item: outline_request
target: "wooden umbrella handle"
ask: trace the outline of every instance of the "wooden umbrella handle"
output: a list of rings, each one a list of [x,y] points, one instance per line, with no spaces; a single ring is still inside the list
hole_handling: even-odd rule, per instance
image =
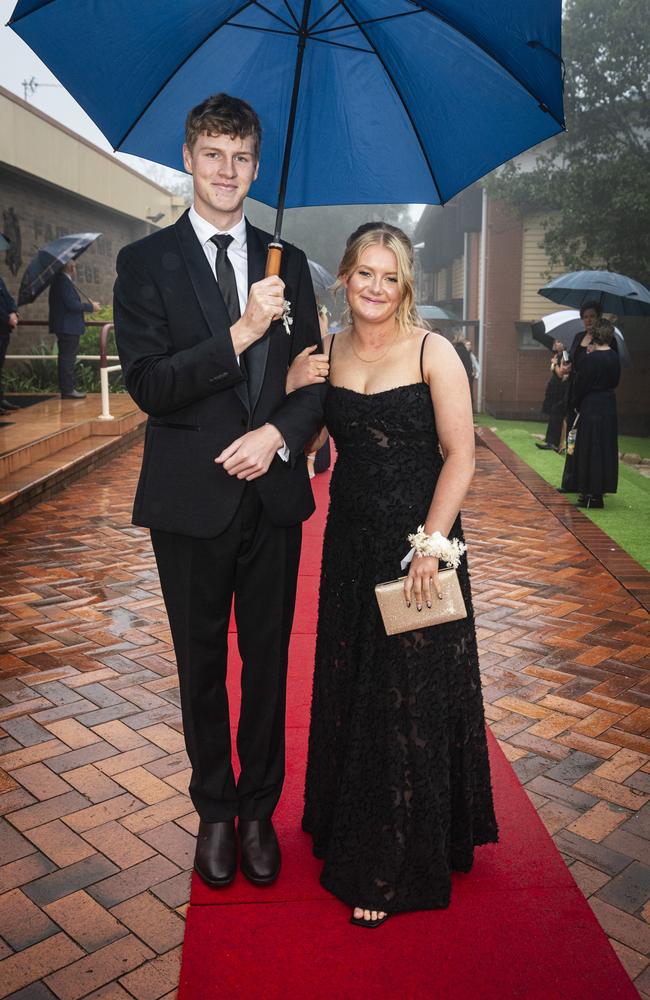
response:
[[[265,277],[280,275],[283,248],[280,242],[272,241],[268,246],[268,251],[266,264]]]

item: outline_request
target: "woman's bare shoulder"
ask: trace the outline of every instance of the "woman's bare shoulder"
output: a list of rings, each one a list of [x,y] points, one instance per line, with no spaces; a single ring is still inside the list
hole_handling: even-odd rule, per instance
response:
[[[422,339],[426,337],[424,349],[424,356],[442,358],[456,356],[455,350],[452,344],[445,336],[423,328],[414,328],[414,333],[419,334]]]

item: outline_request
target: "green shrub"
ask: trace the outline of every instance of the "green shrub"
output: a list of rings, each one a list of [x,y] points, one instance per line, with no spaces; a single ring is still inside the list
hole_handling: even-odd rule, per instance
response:
[[[59,392],[56,363],[56,342],[53,337],[31,348],[32,355],[46,356],[49,360],[32,362],[28,361],[13,362],[6,366],[3,373],[4,390],[8,392],[31,394]],[[99,362],[78,361],[75,370],[75,384],[77,388],[88,393],[100,393]],[[99,355],[99,346],[101,326],[88,326],[80,339],[79,355]],[[108,374],[111,393],[126,392],[121,371]],[[92,315],[92,321],[112,322],[112,306],[108,305]],[[114,331],[110,330],[107,344],[107,355],[117,356]]]

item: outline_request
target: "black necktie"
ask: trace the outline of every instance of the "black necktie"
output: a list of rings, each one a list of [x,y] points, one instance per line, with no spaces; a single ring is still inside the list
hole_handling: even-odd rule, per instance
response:
[[[216,234],[210,240],[217,246],[216,273],[218,284],[232,324],[240,318],[241,314],[235,274],[234,269],[227,252],[228,246],[233,242],[233,236],[226,234]]]

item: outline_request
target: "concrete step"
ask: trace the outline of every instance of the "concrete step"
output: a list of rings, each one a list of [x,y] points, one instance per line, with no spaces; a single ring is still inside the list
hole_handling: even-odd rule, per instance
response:
[[[146,417],[127,397],[117,398],[115,419],[108,421],[98,420],[98,398],[89,397],[86,402],[44,402],[19,411],[7,419],[8,426],[3,427],[0,442],[0,522],[13,517],[56,492],[138,440],[143,434]]]

